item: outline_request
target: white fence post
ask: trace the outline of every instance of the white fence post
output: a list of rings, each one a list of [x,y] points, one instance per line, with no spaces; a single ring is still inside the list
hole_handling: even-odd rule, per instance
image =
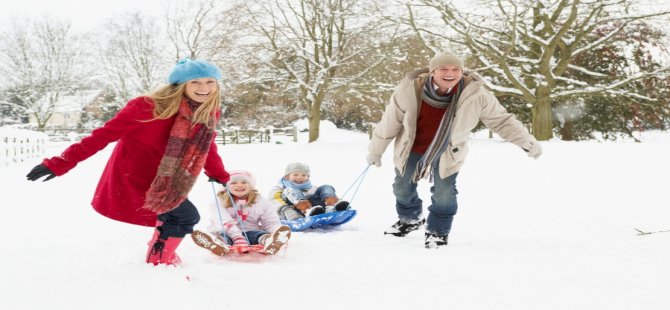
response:
[[[47,135],[41,132],[19,129],[0,128],[0,166],[6,166],[29,159],[43,156],[45,152],[45,146],[48,139]]]

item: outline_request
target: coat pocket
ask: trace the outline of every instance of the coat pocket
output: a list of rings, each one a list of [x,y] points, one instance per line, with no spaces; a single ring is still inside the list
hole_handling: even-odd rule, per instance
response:
[[[450,143],[448,147],[447,153],[449,161],[450,161],[450,165],[454,165],[462,163],[465,159],[469,150],[466,141],[454,145]]]

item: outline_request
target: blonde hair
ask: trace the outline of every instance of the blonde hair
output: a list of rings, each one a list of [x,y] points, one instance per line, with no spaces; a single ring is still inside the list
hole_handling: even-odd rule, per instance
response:
[[[167,85],[162,87],[147,95],[154,102],[153,119],[149,120],[166,119],[172,117],[178,112],[180,103],[184,99],[185,95],[186,83],[174,85]],[[217,82],[217,90],[211,93],[205,102],[198,107],[194,113],[192,121],[193,124],[199,123],[204,124],[209,127],[210,121],[213,125],[212,119],[216,117],[217,112],[221,106],[219,87]]]
[[[223,203],[225,208],[232,208],[233,206],[230,200],[232,194],[229,195],[226,190],[221,190],[223,191],[218,192],[217,196],[220,198]],[[258,191],[255,189],[253,189],[249,192],[247,200],[247,205],[251,207],[255,204],[259,195]]]

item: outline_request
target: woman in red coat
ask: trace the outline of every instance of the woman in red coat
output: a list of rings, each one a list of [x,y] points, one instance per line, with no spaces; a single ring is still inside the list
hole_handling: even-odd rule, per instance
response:
[[[184,236],[191,233],[200,218],[197,208],[186,198],[202,169],[208,177],[224,185],[230,179],[215,146],[215,126],[220,114],[220,97],[218,81],[222,78],[218,67],[205,61],[185,59],[179,61],[172,70],[168,78],[169,84],[148,95],[133,99],[113,118],[79,142],[70,146],[59,156],[45,159],[30,171],[27,177],[32,182],[46,175],[45,181],[62,175],[112,142],[118,141],[107,163],[97,187],[92,203],[95,210],[106,217],[131,224],[155,227],[154,235],[149,244],[146,262],[154,264],[178,264],[180,260],[175,251]]]

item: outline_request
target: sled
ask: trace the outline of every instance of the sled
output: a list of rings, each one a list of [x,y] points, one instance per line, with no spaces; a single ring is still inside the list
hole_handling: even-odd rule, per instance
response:
[[[283,224],[288,226],[293,231],[301,231],[309,229],[312,229],[324,226],[338,226],[346,223],[353,219],[357,214],[356,210],[350,210],[332,212],[316,215],[306,217],[293,220],[282,220]]]
[[[260,256],[266,257],[276,253],[265,252],[263,244],[247,245],[243,246],[239,245],[227,245],[224,239],[220,235],[216,234],[213,236],[198,230],[194,230],[191,234],[192,239],[196,245],[208,250],[217,256],[236,259],[238,258]],[[286,244],[282,244],[281,247],[275,249],[275,251],[285,248]],[[286,231],[290,232],[288,229]]]
[[[229,250],[229,252],[225,255],[238,254],[242,255],[245,254],[252,253],[256,252],[266,254],[262,252],[263,248],[263,245],[259,244],[254,244],[256,245],[240,246],[231,245],[227,246]]]

